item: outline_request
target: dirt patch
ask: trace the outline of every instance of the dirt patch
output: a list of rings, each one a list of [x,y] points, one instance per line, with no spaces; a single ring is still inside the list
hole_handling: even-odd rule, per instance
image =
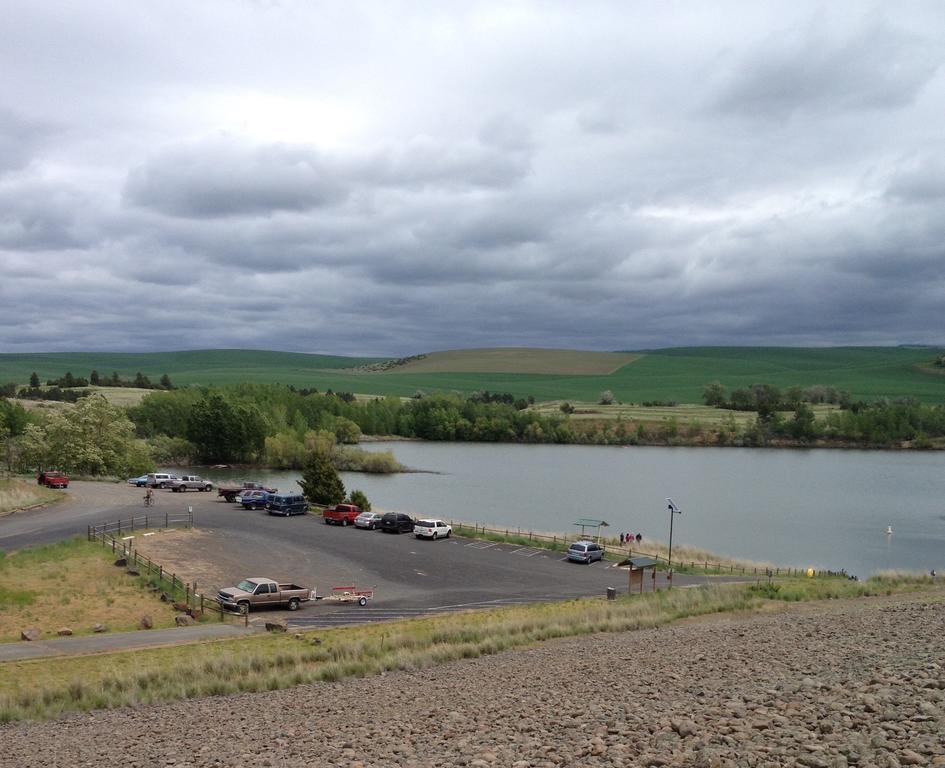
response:
[[[144,554],[157,564],[164,567],[165,572],[175,575],[186,583],[197,583],[199,592],[213,595],[220,587],[229,585],[227,573],[231,572],[234,566],[224,549],[218,546],[217,537],[211,532],[198,529],[164,530],[151,536],[141,536],[136,539],[135,545],[139,553]]]

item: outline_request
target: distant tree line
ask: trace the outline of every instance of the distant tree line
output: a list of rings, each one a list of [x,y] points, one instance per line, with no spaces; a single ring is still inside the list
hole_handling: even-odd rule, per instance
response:
[[[713,382],[705,386],[703,397],[705,404],[714,407],[739,411],[756,411],[760,414],[766,414],[776,411],[787,411],[795,409],[800,403],[820,404],[824,403],[835,404],[842,408],[849,408],[851,404],[850,393],[829,386],[817,385],[807,387],[793,386],[783,391],[776,386],[764,383],[760,383],[738,388],[728,394],[726,388],[718,382]]]
[[[74,376],[71,371],[67,371],[63,376],[57,379],[48,379],[45,385],[65,388],[86,387],[90,386],[101,387],[120,387],[150,389],[171,390],[175,389],[170,378],[166,373],[161,376],[159,383],[152,383],[148,377],[140,372],[136,373],[134,379],[122,379],[116,371],[112,372],[111,376],[102,377],[97,370],[92,370],[88,379]],[[40,385],[38,373],[32,372],[30,379],[30,389],[37,389]]]
[[[152,394],[128,411],[140,438],[189,442],[195,458],[215,464],[259,460],[273,466],[296,466],[310,448],[312,433],[330,432],[341,445],[357,443],[362,434],[401,436],[434,440],[513,442],[570,442],[572,437],[567,421],[562,416],[545,416],[501,399],[452,395],[430,395],[403,401],[395,396],[361,401],[336,393],[305,392],[281,385],[243,384],[224,387],[194,387]]]

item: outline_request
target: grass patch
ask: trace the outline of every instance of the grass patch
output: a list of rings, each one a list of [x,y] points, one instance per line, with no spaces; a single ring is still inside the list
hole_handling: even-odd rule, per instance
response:
[[[245,639],[95,656],[0,664],[0,721],[55,717],[66,712],[162,702],[250,691],[273,690],[308,683],[374,675],[384,671],[421,669],[435,663],[485,656],[551,639],[605,632],[620,632],[659,626],[683,618],[723,612],[760,611],[771,605],[771,599],[805,600],[882,594],[933,587],[930,578],[891,578],[862,581],[806,579],[779,583],[776,590],[764,585],[731,584],[661,591],[614,600],[591,599],[513,607],[415,620],[306,632],[301,641],[290,635],[269,635]]]
[[[673,570],[680,573],[763,575],[768,568],[777,571],[777,575],[790,575],[803,569],[774,566],[768,563],[730,557],[709,552],[701,548],[685,545],[676,545],[673,549]],[[565,553],[570,542],[578,537],[574,534],[537,534],[533,532],[485,530],[475,525],[451,522],[455,534],[472,538]],[[629,549],[634,555],[655,557],[663,559],[657,567],[665,571],[668,552],[667,544],[653,540],[645,540],[639,544],[634,543]],[[626,557],[627,547],[620,544],[618,537],[602,537],[601,542],[607,550],[605,559],[618,562]]]
[[[124,569],[114,566],[114,555],[99,544],[78,538],[26,549],[0,557],[0,642],[19,641],[22,628],[33,627],[40,629],[46,637],[55,635],[59,628],[68,627],[77,635],[90,633],[94,624],[101,623],[116,631],[136,629],[142,616],[150,615],[156,628],[174,626],[174,611],[146,589],[145,579],[129,576]]]
[[[34,481],[29,481],[19,478],[0,479],[0,515],[36,505],[54,503],[66,497],[66,492],[61,490],[47,488],[38,484]]]

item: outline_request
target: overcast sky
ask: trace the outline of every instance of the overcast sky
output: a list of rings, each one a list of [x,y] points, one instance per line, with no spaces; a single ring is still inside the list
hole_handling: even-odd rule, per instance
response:
[[[231,347],[388,356],[464,347],[531,346],[610,350],[693,345],[945,344],[945,8],[940,2],[494,2],[141,1],[0,0],[0,352],[109,350],[144,351]]]

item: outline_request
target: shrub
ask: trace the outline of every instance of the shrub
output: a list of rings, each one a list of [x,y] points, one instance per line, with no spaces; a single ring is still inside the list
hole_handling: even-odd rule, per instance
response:
[[[351,491],[349,498],[350,503],[354,504],[364,511],[371,511],[371,504],[366,495],[360,490],[355,489]]]

